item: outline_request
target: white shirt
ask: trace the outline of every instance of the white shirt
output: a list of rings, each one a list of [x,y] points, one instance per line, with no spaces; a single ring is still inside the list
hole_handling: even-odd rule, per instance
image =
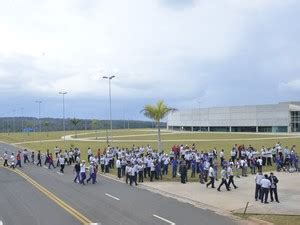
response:
[[[209,177],[214,177],[214,170],[211,166],[209,169],[209,174],[208,172]]]
[[[255,178],[255,180],[256,184],[261,185],[261,180],[265,177],[261,174],[257,174]]]
[[[264,177],[261,181],[261,187],[264,188],[270,188],[271,184],[270,180],[265,178]]]
[[[119,159],[116,161],[116,168],[121,168],[121,163]]]
[[[85,173],[86,172],[86,168],[85,164],[81,164],[80,167],[80,173]]]
[[[64,165],[65,163],[65,159],[62,157],[60,157],[59,160],[60,165]]]

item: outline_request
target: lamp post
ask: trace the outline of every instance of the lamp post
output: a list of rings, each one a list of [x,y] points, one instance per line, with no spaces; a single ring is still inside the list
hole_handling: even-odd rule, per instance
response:
[[[109,97],[110,113],[110,136],[111,142],[113,141],[112,134],[112,116],[111,101],[111,81],[114,77],[115,79],[115,76],[108,76],[110,77],[106,76],[103,76],[103,79],[108,79],[109,83]]]
[[[41,105],[42,101],[36,101],[37,104],[38,102],[39,108],[39,115],[38,119],[39,125],[39,132],[41,132],[41,125],[40,121],[41,111]]]
[[[63,96],[63,126],[64,138],[64,142],[65,140],[65,111],[64,96],[68,93],[66,92],[59,92],[59,94]]]

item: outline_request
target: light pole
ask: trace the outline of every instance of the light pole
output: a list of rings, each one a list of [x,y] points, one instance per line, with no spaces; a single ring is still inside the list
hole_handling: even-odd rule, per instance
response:
[[[24,124],[24,118],[23,113],[24,109],[22,106],[21,111],[21,117],[22,115],[21,120],[21,130],[23,131],[21,131],[23,134]]]
[[[41,132],[41,125],[40,121],[41,111],[41,105],[42,101],[36,101],[37,104],[38,102],[39,108],[39,115],[38,119],[39,125],[39,132]]]
[[[65,140],[65,111],[64,96],[68,93],[66,92],[59,92],[59,95],[60,93],[63,97],[63,126],[64,138],[64,142]]]
[[[112,116],[111,101],[111,82],[110,82],[114,77],[115,79],[115,76],[111,76],[107,77],[108,76],[103,76],[103,79],[108,79],[109,83],[109,97],[110,113],[110,135],[111,143],[113,139],[112,136]]]

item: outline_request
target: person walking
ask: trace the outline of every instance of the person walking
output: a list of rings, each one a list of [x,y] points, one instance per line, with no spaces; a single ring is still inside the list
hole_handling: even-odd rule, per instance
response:
[[[235,185],[233,178],[234,180],[234,176],[232,166],[234,165],[230,164],[227,169],[227,174],[229,177],[228,184],[228,188],[230,188],[231,183],[235,189],[239,188]]]
[[[268,204],[269,202],[267,201],[268,199],[269,190],[271,186],[271,183],[269,179],[267,174],[265,174],[263,179],[261,181],[261,203],[263,203]]]
[[[66,163],[65,158],[61,155],[60,155],[58,160],[59,160],[60,167],[60,171],[63,175],[64,171],[65,163]]]
[[[10,160],[10,168],[16,169],[15,168],[15,158],[14,153],[11,153]]]
[[[264,177],[261,171],[259,171],[255,178],[256,187],[255,188],[255,199],[257,202],[258,198],[261,199],[261,193],[262,195],[261,190],[262,192],[261,187],[261,181]]]
[[[172,178],[176,178],[177,174],[177,170],[178,162],[176,157],[172,160],[171,165],[172,163]]]
[[[87,182],[88,184],[90,180],[92,180],[92,184],[95,184],[95,171],[94,162],[90,160],[89,173],[90,174],[88,180],[87,178]]]
[[[280,203],[278,199],[277,186],[277,185],[279,181],[277,177],[275,176],[274,176],[273,172],[271,172],[269,178],[269,179],[271,183],[270,192],[271,202],[273,202],[274,200],[273,195],[274,193],[275,200],[278,203]]]
[[[41,166],[40,167],[42,166],[41,161],[41,155],[40,151],[38,151],[37,158],[37,166]]]
[[[74,167],[75,175],[74,181],[75,183],[78,182],[79,184],[80,180],[80,163],[78,162],[77,161]]]
[[[214,169],[212,165],[210,165],[208,173],[209,179],[210,177],[210,182],[206,184],[206,187],[209,187],[211,185],[212,188],[215,188],[214,183],[215,179],[214,174]]]
[[[86,173],[86,167],[85,162],[83,159],[82,162],[80,165],[80,184],[85,185]]]
[[[19,150],[16,157],[17,162],[15,166],[15,167],[20,166],[18,167],[22,168],[21,161],[21,153]]]
[[[35,154],[33,150],[31,153],[31,161],[33,165],[35,163],[34,158],[35,160]]]
[[[4,162],[3,166],[6,167],[8,167],[8,155],[6,150],[5,153],[3,155]]]
[[[50,153],[48,157],[48,162],[49,164],[48,169],[52,168],[51,167],[51,165],[54,169],[56,167],[54,165],[52,153]]]
[[[25,164],[28,162],[30,162],[28,158],[28,153],[27,149],[24,149],[23,153],[23,157],[24,163]]]
[[[187,165],[185,160],[182,160],[180,163],[180,169],[181,179],[181,183],[185,184],[187,181]]]
[[[230,189],[227,182],[227,176],[228,178],[227,173],[227,168],[225,167],[223,167],[221,171],[221,177],[222,181],[217,189],[220,193],[221,190],[220,189],[225,183],[225,186],[228,192],[229,190],[230,192]]]

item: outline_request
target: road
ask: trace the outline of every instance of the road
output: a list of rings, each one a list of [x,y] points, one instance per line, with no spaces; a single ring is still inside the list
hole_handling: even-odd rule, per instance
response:
[[[38,167],[32,164],[28,165],[23,164],[23,168],[17,173],[8,170],[0,167],[0,220],[5,225],[15,225],[19,224],[26,225],[62,225],[90,223],[97,223],[103,225],[181,225],[226,225],[237,224],[232,219],[216,214],[211,211],[198,208],[190,204],[180,202],[175,199],[166,197],[137,187],[131,187],[125,184],[98,175],[98,183],[94,185],[91,184],[83,186],[73,182],[73,176],[72,167],[66,167],[64,175],[57,173],[57,169],[50,170],[43,167]],[[0,143],[0,156],[6,151],[13,152],[19,150],[11,145]]]

